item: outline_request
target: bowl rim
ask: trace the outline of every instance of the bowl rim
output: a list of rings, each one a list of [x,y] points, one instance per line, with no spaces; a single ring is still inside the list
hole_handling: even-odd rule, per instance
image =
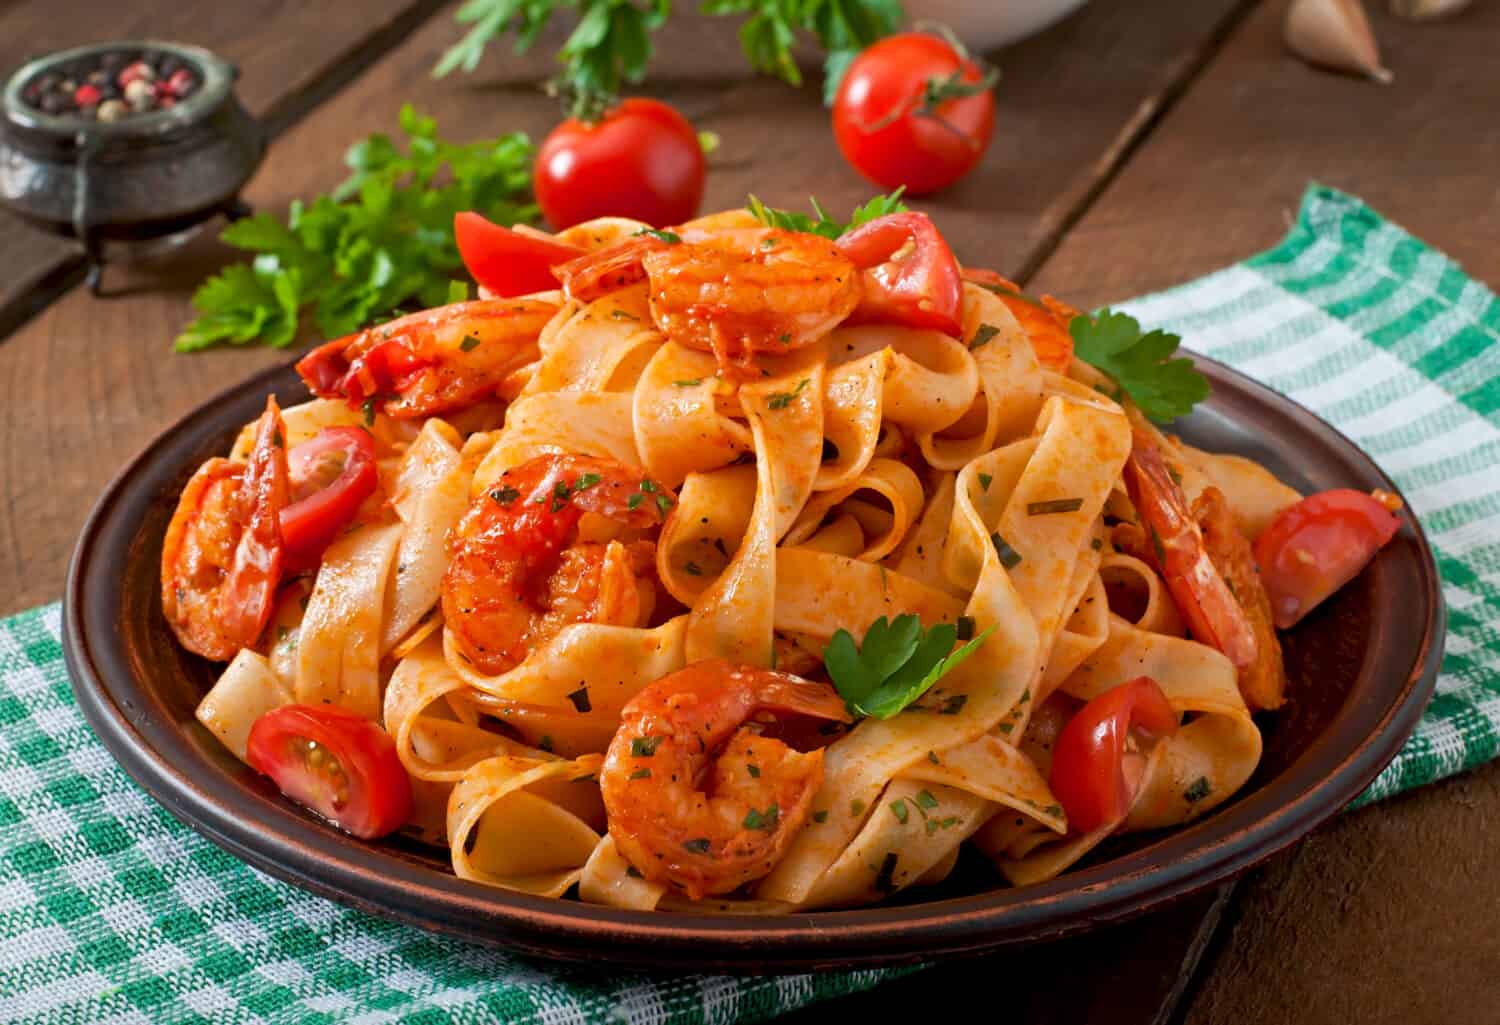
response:
[[[1411,735],[1434,689],[1444,643],[1444,603],[1433,553],[1419,520],[1406,518],[1417,551],[1425,624],[1407,674],[1373,722],[1368,709],[1348,700],[1290,766],[1246,795],[1129,853],[1040,883],[919,903],[761,917],[625,910],[498,889],[445,874],[384,847],[346,838],[280,799],[252,792],[223,772],[195,779],[166,756],[191,751],[174,724],[156,722],[125,695],[137,685],[117,632],[100,620],[100,595],[89,592],[105,528],[140,519],[120,512],[117,498],[182,433],[213,420],[220,406],[251,391],[263,396],[283,384],[292,364],[269,367],[182,416],[131,459],[103,492],[84,527],[70,564],[63,607],[63,646],[75,696],[91,727],[129,775],[179,819],[254,867],[316,894],[430,930],[537,955],[576,959],[607,950],[612,966],[689,964],[700,970],[801,971],[822,967],[894,964],[1060,937],[1128,918],[1231,878],[1301,838],[1363,792]],[[1392,493],[1401,493],[1365,452],[1317,415],[1218,361],[1189,353],[1211,380],[1227,380],[1261,406],[1269,401],[1281,416],[1333,434],[1344,458],[1358,464]],[[1362,718],[1367,726],[1347,736]]]

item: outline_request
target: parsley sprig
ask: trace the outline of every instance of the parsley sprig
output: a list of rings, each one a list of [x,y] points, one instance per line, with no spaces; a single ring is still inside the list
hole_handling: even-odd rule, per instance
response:
[[[530,200],[530,169],[534,150],[524,134],[516,133],[462,145],[440,140],[435,121],[407,106],[401,110],[399,123],[408,140],[405,152],[385,134],[374,134],[351,147],[344,158],[352,175],[330,195],[293,203],[285,221],[266,212],[231,224],[222,234],[223,241],[254,255],[253,263],[232,265],[203,284],[192,298],[198,316],[175,340],[178,351],[194,351],[217,343],[289,345],[296,337],[301,316],[311,309],[319,332],[330,339],[353,331],[413,300],[424,307],[440,305],[459,293],[451,287],[451,276],[463,268],[451,229],[455,212],[474,209],[502,225],[535,219],[537,210]]]
[[[1129,315],[1105,309],[1093,316],[1081,315],[1070,321],[1069,330],[1074,342],[1076,356],[1112,377],[1144,414],[1156,421],[1167,422],[1190,412],[1194,405],[1207,397],[1210,390],[1208,381],[1187,358],[1170,358],[1180,345],[1180,336],[1159,329],[1144,333],[1138,321]]]
[[[748,196],[747,208],[759,221],[773,228],[814,234],[834,241],[847,232],[877,218],[893,213],[906,211],[907,207],[901,201],[904,186],[887,195],[876,196],[864,204],[854,209],[847,223],[834,220],[821,206],[815,197],[808,197],[815,216],[768,207],[753,195]]]
[[[653,53],[650,36],[672,13],[672,0],[469,0],[455,13],[455,21],[472,26],[460,41],[444,53],[433,72],[438,78],[457,69],[474,71],[490,41],[513,32],[516,52],[523,53],[535,43],[556,9],[576,8],[579,21],[557,54],[562,67],[549,87],[567,100],[571,115],[589,118],[604,110],[624,84],[642,81]],[[901,0],[699,0],[700,14],[745,17],[739,33],[742,49],[753,68],[799,86],[803,76],[792,54],[799,30],[811,33],[825,51],[825,99],[830,104],[845,70],[859,51],[882,37],[897,31],[905,20]]]
[[[870,625],[858,647],[848,630],[838,629],[824,651],[824,663],[836,688],[853,712],[881,719],[891,718],[925,694],[938,680],[968,659],[996,628],[992,625],[955,652],[958,629],[954,624],[938,623],[924,631],[918,616],[904,613],[891,622],[883,616]]]

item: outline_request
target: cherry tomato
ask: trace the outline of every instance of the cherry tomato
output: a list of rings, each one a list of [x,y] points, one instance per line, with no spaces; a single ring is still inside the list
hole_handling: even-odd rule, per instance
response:
[[[893,322],[921,328],[932,328],[957,337],[961,331],[962,283],[957,262],[941,234],[924,213],[904,212],[882,216],[846,233],[837,240],[838,247],[863,271],[863,294],[851,322]]]
[[[1281,629],[1289,629],[1316,606],[1361,572],[1399,529],[1401,519],[1390,507],[1370,495],[1349,489],[1336,489],[1308,496],[1277,515],[1254,542],[1254,555],[1271,602],[1275,625]]]
[[[286,571],[295,572],[316,566],[322,554],[343,527],[353,519],[361,503],[376,489],[378,478],[374,441],[369,432],[358,427],[323,428],[315,437],[289,450],[288,456],[292,501],[280,514],[279,523],[282,536]]]
[[[865,178],[888,190],[904,185],[909,194],[922,195],[943,188],[965,175],[977,162],[990,142],[994,123],[993,78],[946,39],[923,33],[908,33],[888,37],[870,46],[851,63],[839,87],[832,110],[835,139],[846,160]]]
[[[592,123],[570,118],[553,130],[542,144],[534,167],[534,188],[540,208],[554,229],[560,230],[596,217],[615,216],[633,218],[659,227],[689,220],[696,214],[704,192],[705,162],[699,139],[690,122],[672,107],[655,99],[631,98],[622,101]]]
[[[556,288],[559,284],[551,269],[585,253],[580,248],[520,233],[493,223],[475,212],[461,212],[455,215],[454,225],[456,241],[465,266],[479,284],[500,297],[509,297]]]
[[[1126,740],[1132,729],[1157,737],[1175,734],[1179,720],[1158,684],[1151,677],[1142,676],[1118,685],[1088,701],[1064,726],[1053,748],[1049,785],[1067,813],[1070,832],[1087,833],[1124,818],[1134,798],[1123,764],[1127,753]]]
[[[283,794],[356,836],[368,839],[388,835],[406,822],[412,811],[412,787],[391,739],[377,724],[337,706],[286,705],[263,714],[252,726],[247,745],[247,759],[253,768],[271,777]]]

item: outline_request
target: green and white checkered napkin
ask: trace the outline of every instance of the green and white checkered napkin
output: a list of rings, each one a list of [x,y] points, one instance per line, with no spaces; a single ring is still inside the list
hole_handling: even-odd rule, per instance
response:
[[[344,908],[257,873],[182,826],[129,781],[86,727],[71,698],[58,641],[60,611],[53,605],[0,622],[0,1020],[56,1023],[307,1022],[742,1023],[871,986],[893,973],[872,972],[744,979],[593,972],[534,962],[436,937]],[[1289,237],[1274,250],[1188,285],[1127,304],[1144,321],[1177,329],[1194,348],[1243,369],[1326,417],[1370,452],[1401,485],[1436,547],[1449,611],[1447,651],[1437,695],[1412,740],[1361,800],[1371,800],[1451,774],[1493,757],[1500,746],[1500,314],[1500,301],[1448,260],[1346,195],[1314,186]]]

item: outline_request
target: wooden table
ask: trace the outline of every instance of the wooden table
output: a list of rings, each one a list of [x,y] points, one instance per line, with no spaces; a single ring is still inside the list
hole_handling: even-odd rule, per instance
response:
[[[1347,189],[1456,258],[1478,279],[1500,283],[1500,4],[1480,3],[1455,21],[1419,26],[1373,14],[1397,80],[1388,88],[1306,69],[1280,46],[1281,4],[1238,0],[1100,0],[1045,34],[994,56],[1003,68],[997,138],[976,174],[921,207],[933,213],[963,259],[990,264],[1087,307],[1167,286],[1240,259],[1278,240],[1308,179]],[[1500,896],[1500,768],[1493,767],[1341,818],[1241,882],[1108,932],[991,961],[940,967],[832,1010],[881,1020],[974,1002],[1023,1023],[1061,1022],[1271,1025],[1286,1022],[1495,1022],[1500,938],[1491,921]],[[186,358],[169,352],[193,286],[228,255],[208,236],[155,265],[110,271],[108,301],[84,293],[77,251],[4,220],[0,262],[0,548],[0,615],[58,597],[72,541],[94,497],[124,460],[183,411],[285,354],[263,349],[222,350]],[[477,76],[434,81],[426,73],[457,34],[449,6],[430,0],[244,0],[226,5],[38,0],[0,5],[0,71],[37,52],[98,39],[151,35],[210,46],[242,66],[241,95],[277,136],[247,198],[271,210],[338,182],[343,147],[373,130],[392,130],[400,103],[414,101],[456,139],[522,128],[539,139],[557,118],[554,105],[536,92],[560,36],[555,33],[524,58],[495,50]],[[750,190],[775,205],[800,206],[808,193],[841,210],[869,193],[838,156],[815,93],[749,75],[728,25],[683,16],[663,30],[650,87],[724,142],[712,159],[706,209],[737,205]],[[810,1024],[830,1011],[822,1007],[799,1016]]]

